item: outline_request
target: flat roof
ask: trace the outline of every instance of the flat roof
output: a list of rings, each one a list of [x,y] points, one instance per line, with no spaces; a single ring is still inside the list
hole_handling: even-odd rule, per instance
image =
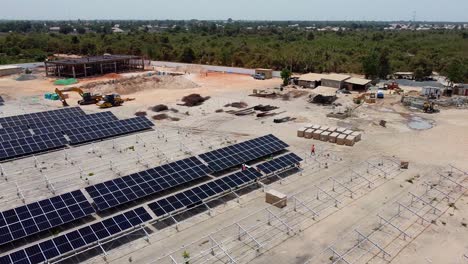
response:
[[[323,79],[328,80],[339,81],[343,81],[350,78],[352,76],[341,74],[328,74],[330,75],[325,75]]]
[[[359,78],[354,77],[350,78],[344,81],[347,83],[349,83],[359,85],[366,85],[370,83],[371,81],[371,80],[360,78]]]
[[[308,73],[300,76],[299,79],[301,81],[319,81],[323,78],[327,76],[328,75],[313,73]]]
[[[274,71],[271,69],[261,68],[257,68],[254,70],[259,71]]]
[[[396,72],[393,74],[402,75],[413,75],[413,72]]]
[[[140,56],[128,55],[105,55],[101,56],[97,56],[87,57],[72,59],[66,59],[60,60],[48,61],[45,63],[52,64],[57,64],[72,65],[79,64],[94,63],[109,62],[121,60],[137,59],[141,59],[141,57]]]

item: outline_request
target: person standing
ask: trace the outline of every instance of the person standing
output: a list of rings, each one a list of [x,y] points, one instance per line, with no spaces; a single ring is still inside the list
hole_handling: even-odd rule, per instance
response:
[[[313,144],[311,148],[311,155],[314,155],[315,157],[315,145]]]

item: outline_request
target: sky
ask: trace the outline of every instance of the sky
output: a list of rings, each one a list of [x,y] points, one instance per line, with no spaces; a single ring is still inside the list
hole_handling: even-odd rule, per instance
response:
[[[112,19],[138,19],[142,20],[183,19],[218,20],[224,20],[230,18],[237,20],[320,20],[326,21],[339,20],[382,21],[412,20],[415,12],[417,21],[439,21],[468,22],[468,0],[336,0],[182,0],[73,0],[0,0],[0,19],[13,19],[22,20],[32,19],[39,20]]]

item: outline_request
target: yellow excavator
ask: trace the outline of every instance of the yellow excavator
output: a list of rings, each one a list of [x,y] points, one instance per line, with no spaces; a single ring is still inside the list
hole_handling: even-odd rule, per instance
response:
[[[69,105],[66,100],[67,97],[66,97],[64,93],[71,92],[75,92],[79,94],[82,98],[82,99],[78,101],[79,106],[80,105],[84,105],[95,104],[102,100],[102,95],[97,94],[93,94],[89,92],[85,92],[79,88],[73,87],[69,88],[66,88],[61,90],[57,88],[56,87],[55,92],[59,97],[64,107],[65,106],[69,106]]]
[[[134,98],[120,98],[122,97],[118,94],[108,94],[104,96],[103,96],[101,100],[97,103],[95,104],[101,108],[108,108],[117,106],[121,106],[124,102],[128,101],[132,101],[136,99]]]
[[[121,98],[119,94],[110,94],[103,96],[99,94],[93,94],[89,92],[85,92],[79,88],[71,87],[72,88],[67,88],[60,90],[56,87],[55,92],[59,97],[64,107],[65,106],[69,106],[68,102],[67,104],[65,93],[70,92],[76,92],[83,98],[77,102],[80,105],[84,105],[95,104],[101,108],[108,108],[116,106],[120,106],[127,101],[132,101],[136,98]]]

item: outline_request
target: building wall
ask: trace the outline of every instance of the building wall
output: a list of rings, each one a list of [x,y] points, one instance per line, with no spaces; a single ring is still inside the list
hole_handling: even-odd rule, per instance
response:
[[[322,81],[321,85],[324,86],[331,87],[339,89],[343,88],[343,86],[344,82],[337,81],[333,80],[322,79]]]
[[[22,72],[22,69],[20,68],[9,68],[7,69],[0,69],[0,76],[5,76],[10,75],[17,74]]]

